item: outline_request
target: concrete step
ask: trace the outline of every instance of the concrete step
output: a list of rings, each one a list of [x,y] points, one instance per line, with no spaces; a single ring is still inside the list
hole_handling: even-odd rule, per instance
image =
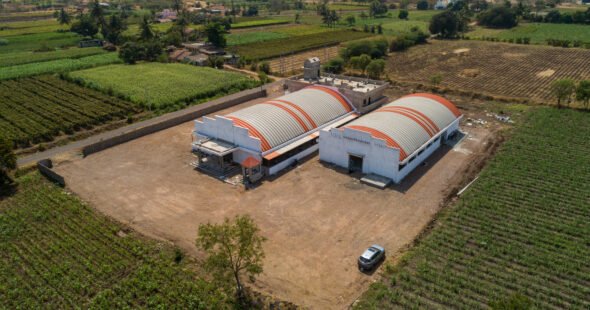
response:
[[[374,174],[368,174],[361,178],[361,183],[363,183],[377,188],[382,189],[386,188],[391,182],[392,184],[392,180],[388,178]]]

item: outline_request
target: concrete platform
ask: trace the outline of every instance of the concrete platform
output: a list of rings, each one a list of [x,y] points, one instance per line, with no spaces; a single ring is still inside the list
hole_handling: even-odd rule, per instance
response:
[[[374,174],[368,174],[361,178],[361,182],[368,185],[381,189],[383,189],[387,187],[392,181],[391,179],[381,176]]]

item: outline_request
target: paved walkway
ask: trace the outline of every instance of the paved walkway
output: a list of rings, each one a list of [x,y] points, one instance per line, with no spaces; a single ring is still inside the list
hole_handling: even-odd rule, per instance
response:
[[[98,142],[136,130],[140,128],[152,125],[172,119],[182,115],[192,113],[224,102],[243,95],[248,92],[251,92],[256,89],[250,89],[212,100],[208,102],[189,107],[181,110],[165,114],[160,116],[136,123],[110,131],[98,134],[85,139],[73,142],[66,145],[53,148],[30,155],[18,158],[17,165],[20,167],[36,163],[37,161],[48,158],[52,158],[63,153],[78,152],[87,146]],[[261,86],[260,89],[267,89],[282,81],[279,81]]]

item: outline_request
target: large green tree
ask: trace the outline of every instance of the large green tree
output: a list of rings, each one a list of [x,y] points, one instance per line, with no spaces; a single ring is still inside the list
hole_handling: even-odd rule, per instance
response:
[[[210,272],[218,283],[236,293],[239,300],[244,301],[244,289],[242,277],[247,276],[252,280],[263,271],[263,263],[264,253],[262,245],[266,239],[260,234],[260,230],[251,217],[247,215],[238,215],[231,221],[227,217],[222,224],[203,224],[199,226],[198,235],[196,242],[197,247],[205,251],[207,255],[204,265],[205,269]]]
[[[581,101],[586,109],[587,109],[590,101],[590,80],[583,80],[578,83],[578,84],[575,91],[576,99],[576,100]]]
[[[57,19],[60,24],[60,25],[69,24],[70,24],[71,20],[71,18],[70,16],[64,8],[61,8],[61,9],[59,12]]]
[[[561,79],[553,82],[551,86],[551,91],[553,95],[557,100],[557,107],[560,109],[564,101],[568,106],[570,102],[576,88],[574,81],[570,79]]]
[[[456,37],[461,29],[463,29],[462,21],[453,11],[448,10],[435,15],[434,15],[430,21],[429,30],[432,34],[437,35],[443,38],[452,38]]]
[[[217,22],[213,22],[215,23],[209,23],[205,28],[205,32],[207,36],[208,41],[212,44],[217,47],[222,48],[226,47],[227,43],[225,36],[227,32],[227,31],[224,26]]]
[[[85,37],[94,37],[98,32],[98,28],[93,18],[86,14],[83,14],[79,16],[77,21],[73,23],[70,30],[81,35]]]
[[[144,16],[140,24],[140,31],[139,38],[144,41],[149,41],[155,38],[155,34],[152,28],[150,19],[148,16]]]

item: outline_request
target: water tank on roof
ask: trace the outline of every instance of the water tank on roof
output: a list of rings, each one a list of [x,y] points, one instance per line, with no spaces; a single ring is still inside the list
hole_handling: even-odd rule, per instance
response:
[[[304,79],[307,80],[315,80],[319,79],[320,75],[320,71],[321,65],[320,59],[317,57],[313,57],[306,60],[305,59],[304,66]]]

